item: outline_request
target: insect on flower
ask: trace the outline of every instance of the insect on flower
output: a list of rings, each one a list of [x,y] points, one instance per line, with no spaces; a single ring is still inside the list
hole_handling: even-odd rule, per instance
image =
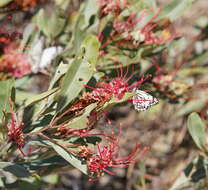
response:
[[[154,97],[144,91],[138,90],[140,89],[135,88],[134,91],[135,93],[136,91],[136,95],[133,96],[133,103],[135,110],[140,111],[144,111],[148,109],[150,107],[156,105],[159,101]]]
[[[135,109],[139,111],[143,111],[156,104],[159,102],[156,98],[145,92],[138,89],[140,86],[148,77],[143,77],[138,81],[130,85],[128,83],[133,76],[134,74],[133,69],[134,71],[134,67],[132,65],[132,74],[127,78],[126,78],[128,74],[128,66],[126,72],[124,75],[123,68],[124,67],[120,67],[120,73],[118,69],[117,71],[118,75],[119,76],[114,79],[108,83],[104,82],[101,82],[96,85],[96,89],[86,85],[86,87],[93,89],[92,93],[94,97],[102,99],[104,95],[105,96],[107,100],[108,99],[112,98],[113,95],[117,100],[121,100],[124,96],[126,92],[136,92],[136,95],[134,95],[132,100],[134,105]]]

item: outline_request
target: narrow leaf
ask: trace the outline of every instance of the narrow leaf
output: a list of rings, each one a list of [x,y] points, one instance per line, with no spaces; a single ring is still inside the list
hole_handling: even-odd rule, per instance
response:
[[[84,164],[81,162],[83,161],[78,158],[67,152],[65,149],[58,145],[51,142],[47,141],[48,146],[49,145],[62,157],[73,166],[80,170],[81,171],[85,174],[87,175],[88,171],[87,173],[87,168],[86,164]]]
[[[188,118],[188,124],[187,122],[188,128],[188,130],[193,139],[196,144],[198,148],[203,149],[205,146],[206,138],[205,129],[205,125],[202,121],[198,114],[196,113],[191,113]]]
[[[182,117],[180,116],[186,115],[192,112],[196,112],[202,109],[205,105],[206,98],[201,98],[198,100],[199,99],[191,101],[190,101],[183,106],[179,108],[179,109],[176,114],[177,117]]]
[[[30,173],[23,167],[19,165],[11,163],[12,162],[0,162],[0,168],[3,169],[3,170],[11,173],[17,177],[21,178],[25,177],[29,177],[30,175]]]
[[[86,85],[93,75],[95,68],[98,56],[99,48],[99,44],[98,40],[95,36],[91,35],[89,35],[84,41],[81,47],[80,54],[82,54],[81,52],[84,51],[83,55],[78,56],[71,64],[64,78],[63,85],[62,83],[61,90],[58,96],[59,102],[58,107],[58,111],[62,111],[65,107],[67,105],[76,98],[84,87],[84,83]]]
[[[192,4],[194,0],[174,0],[164,8],[161,14],[163,16],[167,17],[172,21],[176,20],[178,18],[183,14],[185,10],[189,8]]]
[[[0,84],[0,89],[4,89],[2,90],[0,90],[0,119],[2,119],[3,114],[3,110],[9,110],[8,98],[9,99],[11,97],[12,93],[12,89],[14,88],[15,84],[13,79],[9,79],[11,80],[1,81]]]
[[[36,96],[29,97],[27,100],[26,98],[25,107],[30,106],[43,100],[53,94],[58,91],[58,88],[54,88],[52,89],[47,91],[43,93],[35,95]]]
[[[6,5],[12,1],[14,0],[1,0],[0,3],[0,7],[2,7]]]

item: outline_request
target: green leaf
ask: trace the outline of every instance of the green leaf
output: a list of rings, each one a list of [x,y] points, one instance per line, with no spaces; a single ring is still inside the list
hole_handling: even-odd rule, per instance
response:
[[[29,161],[31,162],[26,162],[22,163],[22,166],[26,168],[29,168],[31,170],[37,170],[45,168],[49,169],[51,167],[57,166],[59,168],[65,166],[67,162],[60,156],[58,155],[54,155],[56,156],[52,156],[47,158],[37,160]],[[53,163],[53,165],[50,164]],[[35,142],[34,140],[33,142]],[[35,145],[37,145],[36,143]]]
[[[29,183],[31,182],[23,181],[17,181],[19,182],[17,187],[16,190],[18,188],[20,190],[29,190],[27,189],[32,190],[37,190],[41,188],[41,184],[40,181],[36,181]]]
[[[89,27],[90,21],[90,20],[92,16],[97,14],[99,7],[97,1],[98,0],[88,0],[87,2],[86,0],[86,5],[83,11],[84,19],[84,23],[81,27],[81,29],[83,29],[87,27],[88,25]]]
[[[187,68],[181,69],[178,73],[178,75],[180,75],[184,77],[190,76],[194,75],[205,74],[208,72],[208,68],[204,67],[194,67],[192,68]]]
[[[117,104],[122,103],[128,100],[134,95],[136,94],[134,93],[126,93],[122,99],[120,100],[116,100],[118,99],[113,98],[108,102],[106,102],[104,106],[103,105],[104,109],[108,109]]]
[[[0,187],[4,187],[4,183],[2,178],[0,178]]]
[[[87,165],[81,162],[83,161],[81,160],[68,152],[63,148],[60,146],[49,141],[47,141],[48,146],[49,145],[62,157],[73,166],[81,171],[85,174],[87,175],[88,173]]]
[[[187,121],[188,129],[188,130],[193,139],[197,146],[199,148],[200,148],[202,151],[205,146],[206,140],[205,125],[202,121],[198,114],[196,113],[191,113],[188,118],[188,123]]]
[[[189,8],[192,4],[194,0],[173,0],[172,2],[165,7],[161,13],[161,17],[159,18],[163,17],[167,17],[172,21],[176,20],[177,19],[183,14],[185,10]]]
[[[14,88],[15,84],[14,79],[9,79],[11,80],[1,81],[0,84],[0,89],[4,89],[2,90],[0,90],[0,119],[2,119],[3,114],[3,110],[7,110],[5,111],[9,110],[8,98],[9,99],[11,97],[12,93],[12,89]]]
[[[39,109],[38,109],[36,114],[41,114],[45,115],[45,114],[54,112],[55,114],[56,106],[54,106],[55,100],[54,102],[54,97],[56,97],[56,95],[55,93],[48,95],[48,98],[45,98],[41,103],[39,106]],[[67,71],[69,67],[69,64],[64,64],[62,61],[57,68],[53,78],[52,79],[50,83],[49,88],[47,92],[52,92],[54,88],[55,89],[59,88],[60,89],[58,86],[57,88],[58,82],[64,75]]]
[[[200,98],[200,100],[196,100],[190,101],[184,105],[180,107],[181,108],[177,111],[176,116],[178,117],[182,117],[180,116],[186,115],[190,113],[196,111],[194,112],[199,111],[205,106],[206,98]]]
[[[35,22],[37,25],[49,39],[52,39],[59,35],[62,31],[64,27],[65,23],[65,19],[64,19],[60,9],[55,9],[50,16],[45,13],[43,9],[41,9],[38,13],[35,18]]]
[[[55,185],[56,184],[58,183],[59,179],[59,175],[57,174],[49,174],[51,175],[44,176],[42,179],[44,182]]]
[[[191,65],[203,65],[207,63],[208,61],[208,52],[206,51],[202,53],[203,54],[198,55],[191,60]],[[203,68],[205,68],[204,66]]]
[[[68,7],[71,1],[72,0],[55,0],[56,5],[61,7],[63,10],[67,10]]]
[[[0,7],[3,7],[9,3],[13,1],[14,0],[1,0],[0,3]]]
[[[53,94],[58,91],[58,88],[54,88],[52,89],[47,91],[40,94],[38,94],[34,96],[27,98],[25,102],[25,107],[27,107],[37,103],[43,100]]]
[[[188,187],[193,187],[194,185],[194,183],[198,183],[200,180],[205,179],[205,181],[207,177],[206,173],[208,172],[207,168],[208,164],[208,160],[201,156],[195,158],[183,171],[181,174],[176,180],[169,190],[181,190]]]
[[[17,177],[20,178],[28,177],[32,175],[23,167],[19,165],[11,163],[12,162],[0,162],[0,169],[4,169],[3,170],[11,173]]]
[[[65,76],[64,77],[63,83],[61,86],[61,90],[58,96],[58,111],[62,111],[68,104],[76,98],[84,87],[84,83],[86,85],[93,75],[95,68],[98,56],[99,48],[99,44],[98,40],[95,36],[91,35],[88,35],[81,46],[81,50],[80,54],[82,54],[82,51],[84,51],[83,55],[79,56],[71,63],[69,68]]]
[[[170,189],[171,190],[182,190],[183,188],[191,186],[192,184],[189,179],[185,174],[184,172],[182,173],[181,174],[177,179]]]
[[[69,67],[69,64],[65,64],[62,62],[61,62],[56,69],[54,76],[52,79],[50,83],[49,89],[53,89],[51,88],[55,87],[56,84],[60,79],[67,71]]]
[[[25,50],[29,51],[29,55],[31,56],[31,52],[33,48],[36,44],[39,39],[40,33],[40,31],[36,29],[36,25],[34,24],[28,24],[25,28],[23,32],[23,39],[21,40],[20,47],[21,50]],[[37,56],[41,56],[40,55],[41,48],[37,48],[39,49],[37,50],[36,51]],[[37,53],[38,51],[38,55]]]

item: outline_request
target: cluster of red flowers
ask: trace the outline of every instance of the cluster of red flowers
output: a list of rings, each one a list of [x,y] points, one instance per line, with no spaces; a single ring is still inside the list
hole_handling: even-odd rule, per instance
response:
[[[120,11],[117,11],[117,15],[113,18],[112,25],[113,29],[107,39],[104,38],[102,33],[98,35],[100,40],[102,44],[101,49],[105,48],[107,45],[115,43],[118,47],[122,47],[131,49],[138,48],[142,44],[163,44],[168,42],[172,40],[179,35],[175,32],[171,32],[168,22],[161,21],[163,23],[161,26],[160,20],[156,20],[160,14],[160,10],[155,14],[153,10],[144,10],[140,12],[140,14],[136,13],[132,13],[127,17],[122,16],[120,7],[121,7],[122,3],[114,0],[107,4],[107,0],[100,4],[100,12],[103,13],[103,12],[107,14],[109,10],[119,9]],[[112,4],[116,4],[116,6],[114,5],[114,9],[106,9]],[[148,22],[144,21],[151,16]],[[162,25],[162,31],[158,31],[158,28],[161,28]],[[127,6],[127,1],[125,1],[124,5]]]
[[[124,75],[122,66],[119,68],[121,69],[119,74],[118,72],[118,77],[114,78],[113,80],[108,83],[104,82],[101,82],[96,85],[96,88],[91,87],[87,85],[85,86],[92,89],[93,89],[92,94],[92,96],[96,99],[103,99],[101,98],[109,99],[115,96],[116,100],[121,100],[127,92],[132,92],[133,88],[139,87],[148,77],[143,77],[138,81],[130,85],[128,83],[131,79],[133,77],[134,73],[132,73],[127,79],[128,70]]]
[[[12,104],[10,100],[10,107],[11,119],[10,123],[7,124],[8,136],[10,141],[16,144],[18,148],[24,157],[25,155],[23,151],[22,152],[22,148],[24,145],[24,136],[22,131],[22,127],[25,125],[23,123],[17,124],[17,122],[15,118],[15,114],[12,108]]]
[[[100,137],[106,140],[108,144],[102,147],[98,142],[97,145],[98,152],[94,153],[88,146],[81,146],[78,144],[74,146],[79,147],[77,152],[74,154],[79,157],[85,159],[87,164],[88,170],[91,176],[90,181],[96,180],[103,175],[104,171],[112,175],[115,174],[107,169],[114,167],[115,168],[126,168],[131,164],[136,162],[140,160],[140,159],[148,149],[147,147],[141,149],[140,144],[136,144],[136,146],[132,153],[127,156],[123,158],[118,158],[119,150],[119,142],[120,132],[117,136],[113,133],[112,135],[107,135],[104,133],[92,133],[93,127],[89,126],[88,128],[84,129],[72,129],[67,126],[59,125],[57,136],[65,138],[68,137],[77,136],[81,138],[92,137]],[[114,94],[117,99],[121,99],[125,92],[129,89],[141,83],[144,79],[129,86],[128,85],[126,80],[124,83],[122,76],[120,79],[119,77],[109,83],[102,83],[103,88],[95,88],[90,94],[96,96],[98,100],[104,93],[106,93],[111,96],[111,99]],[[120,88],[125,88],[120,92],[116,91]],[[93,113],[92,117],[96,118]]]
[[[18,52],[18,45],[16,44],[12,44],[11,42],[11,44],[5,47],[3,53],[3,54],[0,58],[0,73],[4,74],[0,79],[1,80],[3,80],[10,77],[20,78],[27,74],[31,73],[31,67],[30,62],[28,58],[24,53],[20,52]]]
[[[115,174],[107,169],[112,167],[117,168],[125,168],[129,166],[129,165],[138,161],[144,154],[144,153],[150,148],[146,147],[143,149],[141,149],[140,145],[136,143],[136,146],[132,153],[126,157],[122,158],[118,158],[119,149],[118,138],[114,137],[114,135],[110,136],[112,137],[106,137],[106,138],[110,143],[106,145],[101,148],[98,142],[97,146],[98,152],[99,153],[90,156],[88,157],[87,162],[88,169],[92,176],[91,180],[95,180],[99,177],[102,176],[103,172],[109,173],[109,174],[113,175]],[[138,159],[138,153],[140,153],[140,157]]]
[[[145,147],[142,149],[140,145],[141,144],[136,144],[135,148],[132,152],[132,153],[127,156],[123,158],[118,158],[119,150],[119,141],[120,133],[116,136],[114,133],[110,136],[103,133],[91,133],[89,132],[93,129],[84,129],[78,130],[72,129],[68,129],[67,133],[69,134],[67,135],[73,135],[82,137],[95,136],[95,137],[99,136],[105,138],[105,139],[108,143],[108,145],[104,145],[102,148],[98,142],[97,145],[98,152],[93,154],[93,151],[87,146],[79,146],[79,148],[76,154],[80,157],[85,159],[86,160],[88,169],[91,176],[90,181],[97,180],[105,172],[109,174],[114,175],[115,174],[107,169],[110,168],[126,168],[131,164],[136,162],[140,160],[141,158],[149,148],[150,147]]]
[[[162,44],[167,42],[170,41],[176,37],[176,35],[171,35],[169,30],[167,29],[166,28],[162,34],[163,35],[159,35],[155,34],[154,28],[158,25],[158,23],[154,21],[158,18],[160,11],[156,14],[144,25],[140,28],[139,27],[137,28],[139,22],[142,22],[151,12],[147,11],[149,10],[145,10],[141,12],[141,16],[137,19],[135,14],[130,15],[127,19],[126,21],[121,21],[115,20],[113,24],[114,28],[117,33],[116,35],[120,34],[119,35],[123,34],[125,40],[130,41],[132,41],[135,46],[137,46],[141,43],[148,44]]]
[[[92,133],[92,128],[82,129],[73,129],[60,127],[59,130],[61,136],[78,136],[82,138],[89,137],[102,137],[106,140],[108,144],[101,147],[99,143],[97,141],[97,153],[93,153],[93,152],[89,147],[84,145],[80,146],[79,144],[73,146],[77,146],[79,147],[77,151],[78,152],[74,152],[77,156],[86,160],[87,165],[90,176],[90,181],[92,181],[96,180],[104,174],[105,171],[107,173],[113,175],[115,174],[111,171],[109,171],[109,168],[126,168],[131,164],[136,162],[140,160],[141,158],[149,148],[150,147],[147,147],[141,148],[140,144],[136,144],[135,149],[127,156],[122,158],[118,158],[119,152],[119,141],[120,133],[116,136],[113,132],[112,135],[107,135],[104,133]]]
[[[99,88],[97,88],[92,91],[93,96],[98,98],[99,97],[105,95],[107,95],[107,97],[112,97],[112,94],[117,100],[121,100],[124,96],[126,92],[132,92],[132,89],[137,86],[141,84],[145,79],[146,78],[142,78],[140,81],[133,83],[135,84],[128,85],[128,81],[131,79],[129,78],[126,80],[120,77],[118,77],[114,79],[110,82],[108,83],[104,83],[102,84],[104,85]]]

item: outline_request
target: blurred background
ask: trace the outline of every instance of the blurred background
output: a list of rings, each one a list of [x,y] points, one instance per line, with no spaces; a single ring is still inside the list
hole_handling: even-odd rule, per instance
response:
[[[171,46],[160,55],[153,57],[151,61],[155,63],[160,63],[161,70],[163,70],[162,80],[155,77],[153,87],[156,92],[165,92],[166,96],[161,93],[154,93],[159,100],[159,104],[144,112],[137,112],[133,107],[131,102],[116,106],[107,113],[109,119],[112,124],[107,124],[101,121],[97,125],[106,125],[106,128],[111,127],[115,127],[121,124],[123,137],[119,141],[122,148],[121,155],[128,155],[130,151],[134,148],[135,142],[139,142],[144,146],[148,146],[151,148],[145,155],[140,162],[132,165],[126,169],[113,169],[116,175],[112,176],[107,174],[98,181],[89,183],[88,178],[76,169],[69,170],[67,167],[58,172],[44,177],[40,184],[34,185],[33,189],[50,190],[124,190],[168,190],[186,167],[198,154],[198,150],[187,130],[187,117],[190,112],[197,111],[204,120],[208,119],[208,73],[208,0],[198,0],[193,3],[191,8],[187,9],[181,18],[174,23],[175,30],[181,33],[181,38],[171,44]],[[51,76],[43,71],[34,75],[28,88],[28,91],[38,93],[47,90]],[[31,12],[23,13],[22,11],[14,14],[12,24],[6,23],[8,28],[14,30],[22,23],[27,23],[36,11],[43,6],[50,11],[51,5],[50,1],[39,6]],[[208,189],[207,183],[206,179],[201,186],[192,186],[183,190]],[[69,11],[79,8],[79,1],[73,0]],[[162,8],[171,1],[167,0],[158,0],[158,6]],[[27,189],[27,184],[23,185],[22,189]],[[173,78],[172,83],[166,82]]]

